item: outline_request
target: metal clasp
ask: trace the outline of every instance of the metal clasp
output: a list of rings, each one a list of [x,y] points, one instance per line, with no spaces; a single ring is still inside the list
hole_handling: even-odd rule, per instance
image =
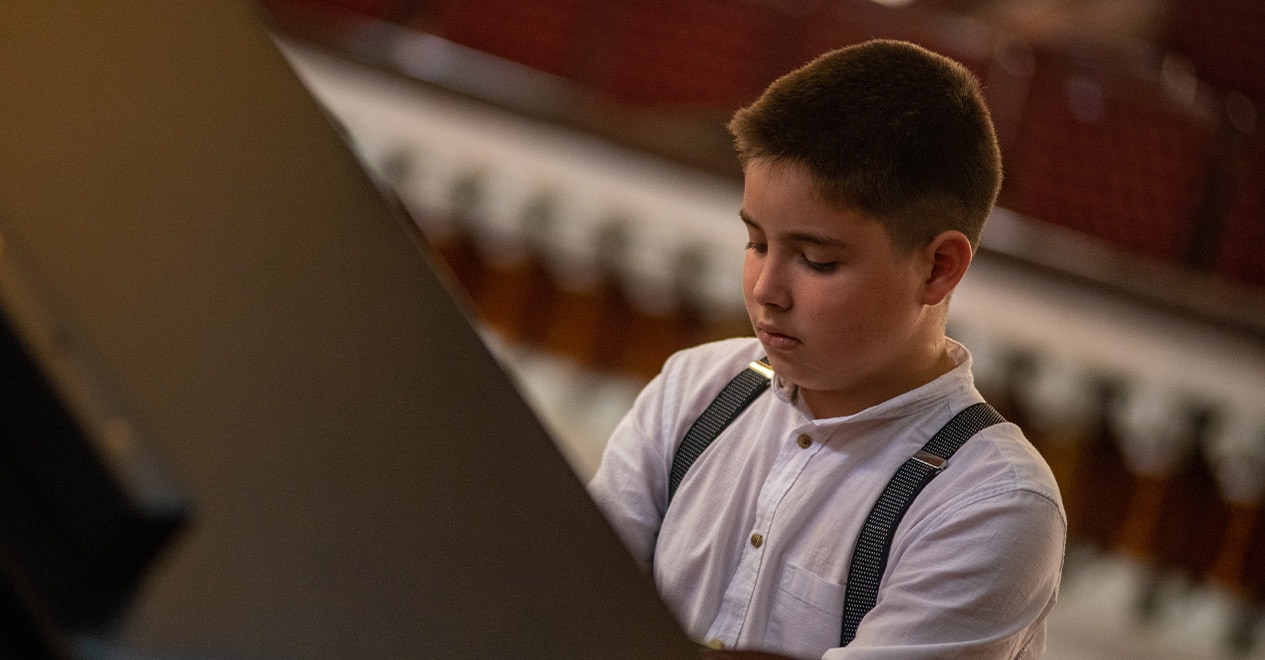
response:
[[[757,360],[750,363],[748,367],[768,379],[773,380],[774,372],[769,364]]]
[[[930,467],[935,470],[942,470],[948,462],[945,458],[935,455],[920,448],[912,457],[912,459],[920,462]]]

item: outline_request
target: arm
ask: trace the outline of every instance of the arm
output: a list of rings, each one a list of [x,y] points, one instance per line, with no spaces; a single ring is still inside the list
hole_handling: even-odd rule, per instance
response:
[[[598,469],[588,486],[589,492],[639,564],[648,570],[651,565],[655,544],[667,502],[667,479],[671,457],[666,455],[662,440],[646,430],[656,428],[663,400],[661,377],[651,381],[638,397],[633,407],[616,428],[608,442]]]

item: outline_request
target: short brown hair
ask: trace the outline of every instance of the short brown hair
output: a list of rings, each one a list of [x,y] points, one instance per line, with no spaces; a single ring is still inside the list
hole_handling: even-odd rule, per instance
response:
[[[829,52],[774,81],[754,103],[738,111],[729,123],[741,163],[763,158],[801,163],[809,169],[819,191],[829,202],[866,213],[883,224],[897,249],[911,252],[947,229],[960,230],[975,244],[995,201],[1001,181],[1001,161],[993,126],[977,79],[963,65],[911,43],[889,40],[873,40]]]

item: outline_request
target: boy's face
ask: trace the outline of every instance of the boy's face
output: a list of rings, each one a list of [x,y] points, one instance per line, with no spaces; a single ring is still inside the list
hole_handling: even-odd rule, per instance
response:
[[[943,334],[937,342],[930,308],[925,302],[924,285],[930,270],[925,253],[897,254],[885,228],[865,215],[830,204],[817,193],[806,167],[797,163],[755,159],[746,165],[742,218],[750,233],[743,278],[744,298],[749,317],[776,373],[795,384],[816,418],[854,413],[929,381],[943,371]]]

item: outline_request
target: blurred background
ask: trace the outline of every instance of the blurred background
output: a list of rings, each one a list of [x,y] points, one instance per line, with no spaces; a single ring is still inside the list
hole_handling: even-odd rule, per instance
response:
[[[972,348],[979,388],[1007,417],[1020,423],[1056,471],[1069,513],[1069,545],[1062,599],[1052,622],[1049,658],[1265,658],[1265,510],[1265,147],[1258,122],[1265,99],[1265,4],[1255,0],[908,0],[261,0],[261,10],[285,53],[384,188],[415,221],[474,318],[582,479],[595,469],[608,433],[670,352],[710,339],[749,333],[739,283],[745,234],[737,218],[742,184],[723,123],[774,78],[829,49],[877,36],[910,40],[959,60],[981,77],[1002,145],[1007,178],[975,265],[953,300],[950,334]]]

